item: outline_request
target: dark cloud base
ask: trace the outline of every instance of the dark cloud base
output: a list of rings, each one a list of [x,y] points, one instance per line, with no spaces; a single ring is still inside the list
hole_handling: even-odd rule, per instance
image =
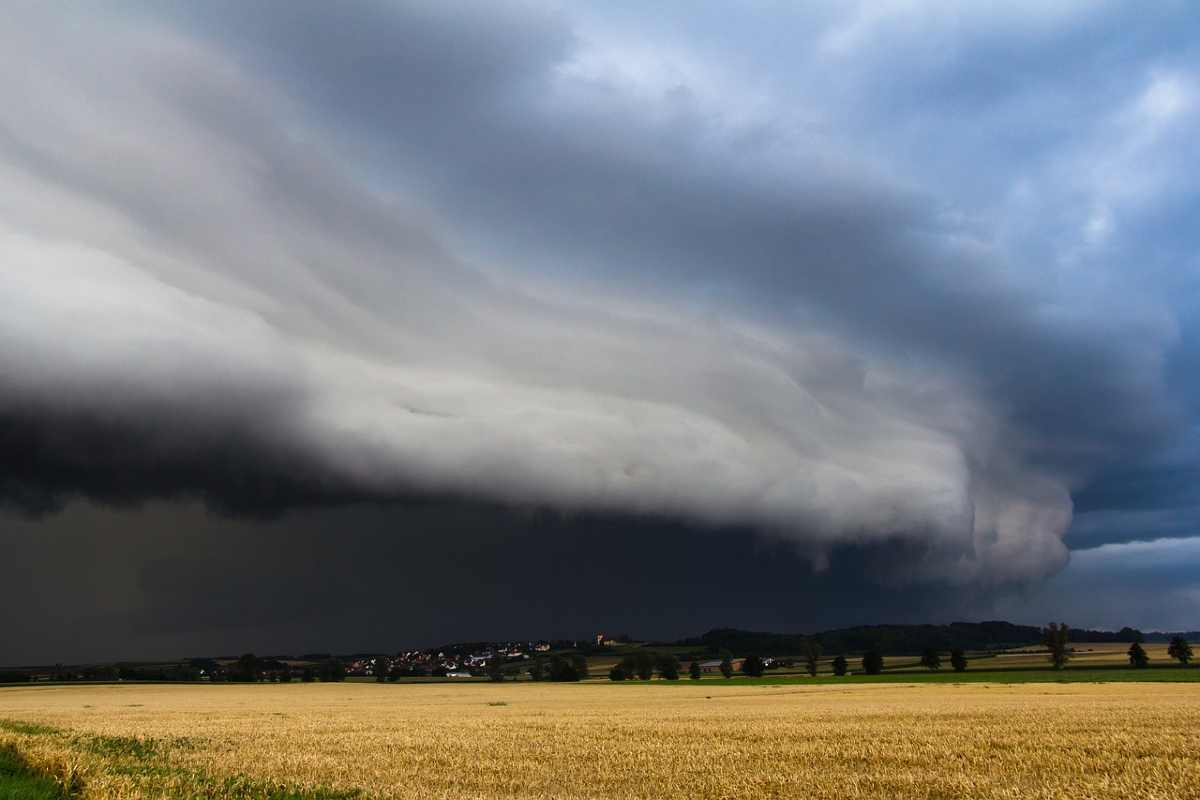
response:
[[[366,493],[321,469],[307,453],[266,428],[279,411],[265,408],[227,420],[201,420],[183,410],[157,410],[131,413],[127,410],[58,412],[31,404],[24,407],[0,408],[0,505],[34,516],[60,512],[72,499],[86,499],[103,505],[130,508],[149,500],[200,500],[212,510],[233,516],[274,517],[291,508],[344,504],[367,499]]]
[[[250,649],[274,652],[387,649],[473,638],[589,635],[599,629],[650,637],[678,637],[721,626],[798,630],[866,622],[947,619],[966,608],[943,586],[881,588],[879,570],[900,555],[891,546],[837,549],[827,570],[814,573],[810,559],[789,546],[763,540],[744,529],[705,528],[645,517],[578,515],[459,502],[429,501],[419,505],[371,504],[291,513],[274,521],[221,519],[193,506],[155,505],[146,509],[115,511],[80,505],[40,522],[0,521],[0,540],[11,557],[0,570],[0,605],[37,612],[12,615],[0,663],[222,653]]]

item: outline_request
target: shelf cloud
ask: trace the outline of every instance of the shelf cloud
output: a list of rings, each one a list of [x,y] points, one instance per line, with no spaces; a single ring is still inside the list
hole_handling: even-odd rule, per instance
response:
[[[1048,76],[1042,86],[1003,85],[963,51],[1002,51],[1023,26],[967,24],[944,30],[894,29],[885,15],[815,5],[811,52],[785,54],[769,41],[756,64],[631,23],[621,8],[365,3],[336,12],[319,3],[216,3],[55,14],[38,4],[18,5],[0,44],[0,502],[24,514],[51,515],[75,500],[120,507],[199,499],[218,512],[254,518],[308,508],[433,497],[744,527],[792,546],[820,570],[839,546],[904,546],[883,580],[997,585],[1045,578],[1065,566],[1074,495],[1123,462],[1147,458],[1192,424],[1194,379],[1178,378],[1193,310],[1175,301],[1171,238],[1131,270],[1135,240],[1194,194],[1167,165],[1195,121],[1196,74],[1188,57],[1112,79],[1071,100],[1088,125],[1074,132],[1043,116],[1077,76]],[[888,47],[902,54],[927,36],[957,38],[954,69],[917,60],[909,77],[893,76],[894,109],[879,110]],[[1067,6],[1034,21],[1049,39],[1085,10]],[[733,40],[764,34],[755,11],[731,27]]]

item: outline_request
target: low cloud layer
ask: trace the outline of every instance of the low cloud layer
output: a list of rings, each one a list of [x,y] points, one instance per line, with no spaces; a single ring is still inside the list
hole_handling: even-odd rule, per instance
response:
[[[21,6],[0,40],[0,501],[26,512],[49,513],[78,498],[114,505],[199,498],[220,511],[261,516],[306,506],[446,497],[741,526],[788,542],[819,568],[842,546],[901,544],[905,555],[882,580],[998,584],[1046,577],[1065,565],[1073,496],[1121,465],[1146,462],[1193,423],[1195,380],[1181,372],[1195,315],[1179,289],[1196,285],[1192,233],[1151,236],[1196,201],[1180,159],[1200,96],[1194,52],[1169,40],[1117,71],[1077,31],[1089,25],[1100,44],[1126,21],[1072,6],[1043,13],[909,25],[884,13],[822,8],[809,19],[745,16],[716,44],[700,13],[682,38],[612,8],[365,3],[333,15],[325,4],[210,4],[104,14]],[[1035,84],[987,72],[972,47],[1036,70]],[[1062,77],[1038,67],[1064,44],[1088,57]],[[750,48],[775,23],[813,46]],[[923,40],[958,43],[947,63],[933,63],[913,49]],[[1047,114],[1086,77],[1094,82],[1070,101],[1078,126]]]

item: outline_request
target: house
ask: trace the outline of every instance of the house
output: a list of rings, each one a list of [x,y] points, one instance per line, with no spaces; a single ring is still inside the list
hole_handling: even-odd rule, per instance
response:
[[[701,671],[705,673],[712,673],[720,671],[721,659],[704,661],[700,662]],[[740,671],[745,660],[744,658],[731,659],[732,667],[735,672]]]

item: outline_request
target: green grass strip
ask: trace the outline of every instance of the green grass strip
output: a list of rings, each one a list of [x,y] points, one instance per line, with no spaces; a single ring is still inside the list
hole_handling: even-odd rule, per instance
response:
[[[52,735],[61,733],[61,729],[46,725],[16,720],[0,719],[0,730],[28,736]]]
[[[16,750],[9,746],[0,746],[0,800],[60,800],[64,797],[55,781],[32,770]]]
[[[165,782],[180,783],[186,787],[179,800],[197,800],[201,798],[219,798],[223,800],[351,800],[362,795],[358,789],[338,790],[326,787],[302,787],[259,780],[242,775],[218,776],[187,770],[171,765],[168,756],[171,751],[195,749],[203,744],[190,738],[160,739],[75,733],[51,726],[15,720],[0,719],[0,730],[24,736],[62,736],[71,749],[92,754],[102,759],[102,768],[111,774],[129,776],[141,789],[156,789]],[[16,748],[6,745],[0,747],[0,800],[68,800],[71,794],[53,777],[39,773],[24,760]]]
[[[821,685],[847,685],[891,683],[940,684],[983,683],[1012,684],[1031,683],[1200,682],[1200,668],[1169,668],[1135,669],[1087,667],[1061,670],[1042,669],[970,670],[961,673],[950,671],[926,672],[888,672],[878,675],[857,674],[840,677],[824,674],[814,678],[806,676],[769,676],[750,678],[739,675],[729,679],[707,677],[699,682],[682,677],[678,682],[655,679],[651,681],[624,681],[625,684],[644,685],[651,683],[658,685],[704,686]]]

